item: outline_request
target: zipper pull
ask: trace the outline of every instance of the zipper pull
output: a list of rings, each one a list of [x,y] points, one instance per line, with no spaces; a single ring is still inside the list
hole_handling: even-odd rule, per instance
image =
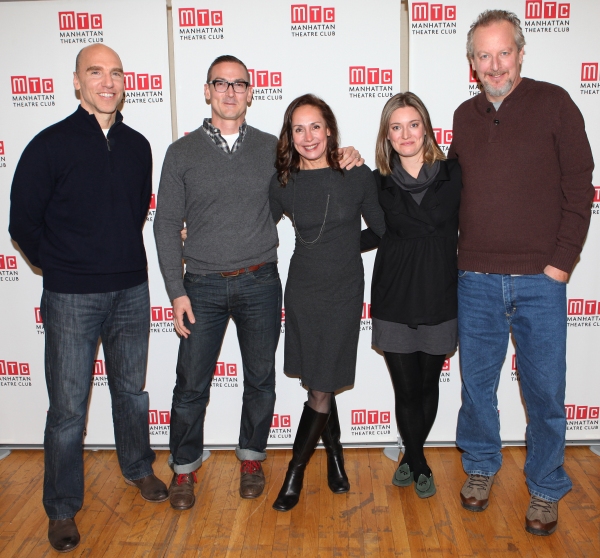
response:
[[[108,138],[106,138],[108,150],[109,152],[111,151],[110,142]]]

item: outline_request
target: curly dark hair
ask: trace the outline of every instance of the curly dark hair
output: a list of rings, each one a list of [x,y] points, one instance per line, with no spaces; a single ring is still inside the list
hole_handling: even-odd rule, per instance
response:
[[[277,145],[277,156],[275,165],[279,181],[282,187],[286,186],[292,172],[298,172],[300,163],[300,156],[293,144],[292,127],[292,117],[295,110],[300,107],[308,105],[317,108],[321,113],[330,134],[327,141],[326,156],[328,166],[334,170],[342,172],[339,162],[341,157],[338,151],[339,143],[339,133],[336,119],[329,105],[313,94],[305,94],[293,100],[287,108],[284,117],[284,121]]]

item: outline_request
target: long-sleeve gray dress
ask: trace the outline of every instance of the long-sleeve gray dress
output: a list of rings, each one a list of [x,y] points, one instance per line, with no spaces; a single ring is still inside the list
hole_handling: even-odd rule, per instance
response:
[[[378,202],[375,181],[369,167],[364,166],[340,173],[329,168],[294,172],[286,187],[282,189],[275,174],[271,181],[270,190],[271,212],[276,223],[285,212],[296,227],[296,243],[289,270],[284,299],[286,318],[284,369],[287,374],[300,377],[305,385],[318,391],[331,392],[354,383],[357,349],[364,291],[364,271],[360,252],[361,214],[374,232],[381,236],[385,230],[383,213]]]

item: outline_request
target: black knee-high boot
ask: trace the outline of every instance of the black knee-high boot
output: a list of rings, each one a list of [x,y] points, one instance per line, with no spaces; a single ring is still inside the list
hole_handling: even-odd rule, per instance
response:
[[[305,468],[317,444],[329,417],[329,413],[319,413],[305,404],[296,435],[293,447],[293,457],[289,464],[288,469],[283,485],[273,506],[276,511],[289,511],[298,503],[303,482]]]
[[[331,401],[331,412],[329,418],[321,435],[321,439],[326,450],[327,456],[328,484],[331,492],[338,494],[349,492],[350,486],[345,470],[344,465],[343,447],[340,442],[341,431],[335,398],[332,394]]]

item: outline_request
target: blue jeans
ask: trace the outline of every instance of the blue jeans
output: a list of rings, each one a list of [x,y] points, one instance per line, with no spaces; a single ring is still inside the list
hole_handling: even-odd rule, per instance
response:
[[[267,263],[256,271],[230,277],[223,277],[217,273],[202,275],[185,273],[184,284],[196,321],[192,324],[185,318],[185,325],[191,332],[187,339],[181,337],[176,372],[177,377],[173,395],[170,430],[170,461],[176,473],[189,473],[199,468],[202,462],[204,421],[211,383],[229,318],[233,318],[236,325],[243,365],[244,387],[239,442],[235,453],[240,460],[264,460],[275,403],[275,353],[280,335],[282,292],[276,263]]]
[[[112,401],[112,411],[117,455],[123,475],[130,480],[136,480],[151,474],[155,453],[150,449],[148,416],[149,402],[148,394],[143,389],[145,382],[150,322],[150,307],[147,281],[139,286],[115,292],[87,294],[67,294],[43,291],[41,309],[45,332],[45,370],[49,401],[44,441],[45,457],[45,472],[43,494],[44,507],[49,518],[57,520],[71,518],[81,509],[84,495],[83,457],[82,449],[95,356],[99,337],[102,339],[108,383]]]
[[[522,394],[525,401],[528,419],[526,432],[527,454],[525,465],[526,482],[531,494],[550,501],[558,501],[571,489],[572,484],[563,467],[566,429],[566,418],[564,405],[566,378],[566,340],[567,328],[566,285],[543,274],[516,276],[459,271],[458,301],[459,352],[462,375],[462,405],[459,412],[457,430],[457,444],[464,452],[462,459],[466,474],[494,475],[499,470],[502,462],[499,414],[497,407],[497,389],[506,352],[511,328],[516,344],[516,356]]]

